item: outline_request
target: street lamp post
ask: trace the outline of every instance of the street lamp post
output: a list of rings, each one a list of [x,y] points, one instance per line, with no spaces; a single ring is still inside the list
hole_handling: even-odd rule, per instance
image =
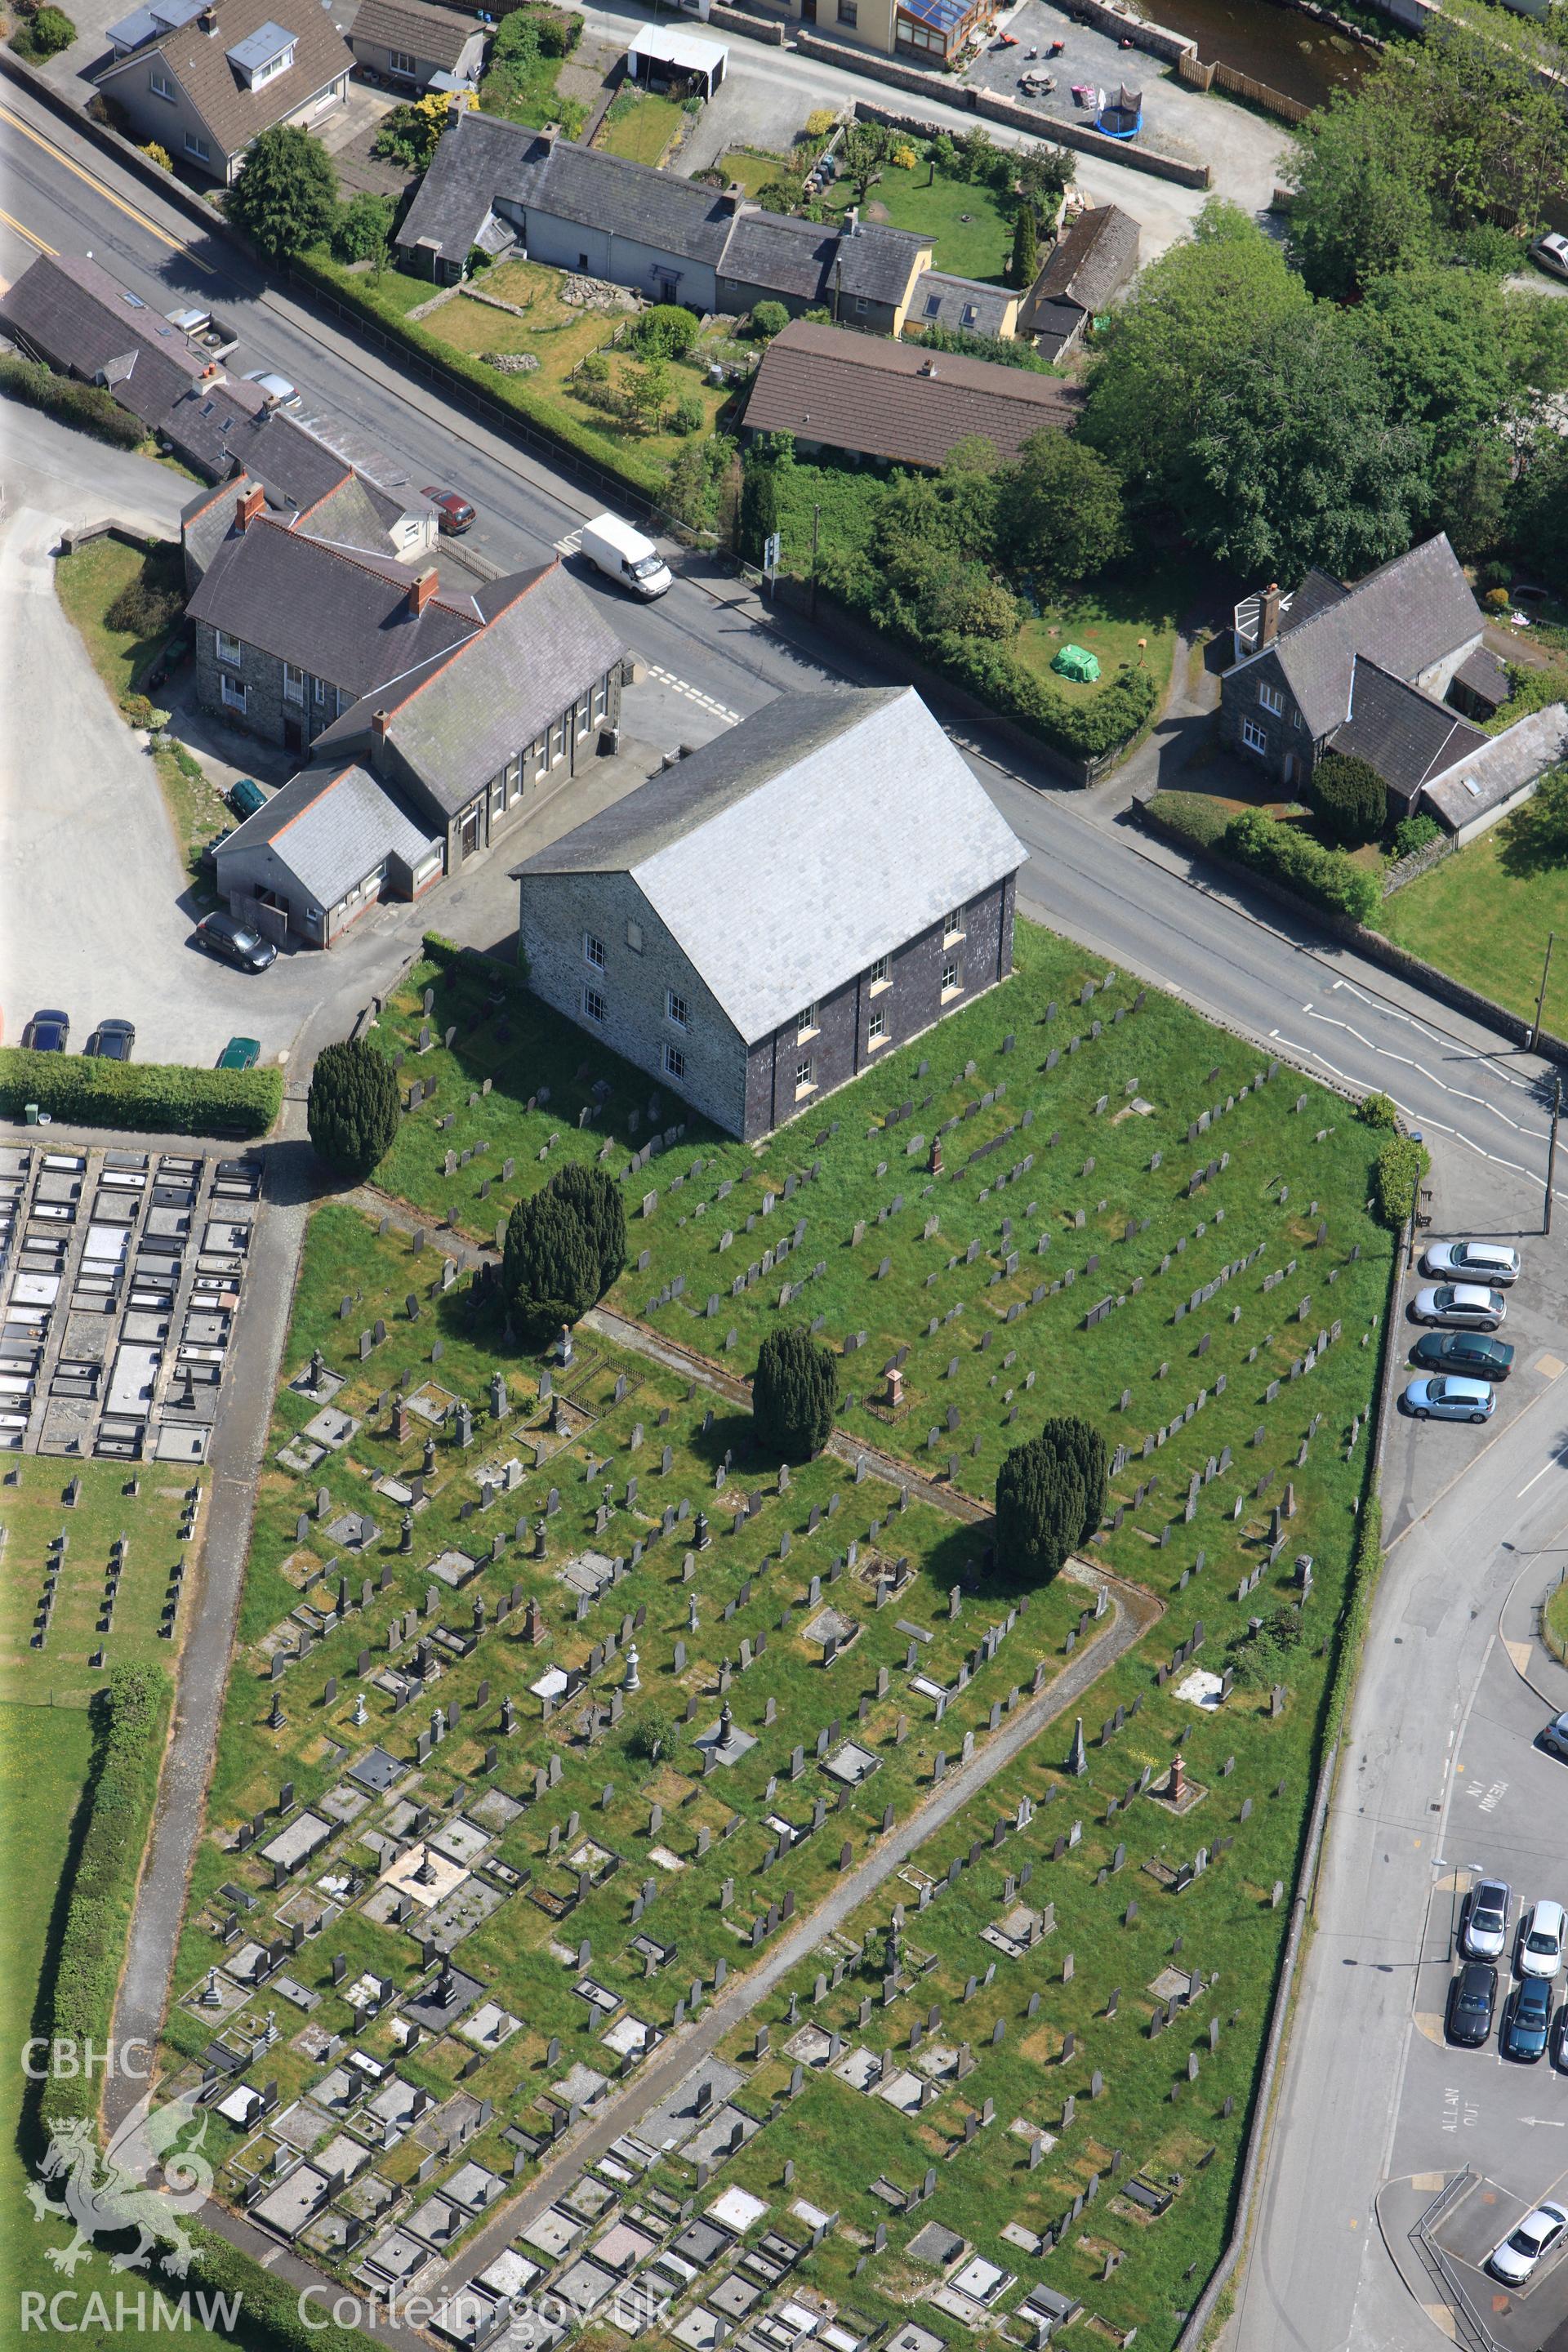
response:
[[[1543,1007],[1554,940],[1554,932],[1549,932],[1535,1018],[1530,1040],[1530,1051],[1537,1051],[1542,1021]]]

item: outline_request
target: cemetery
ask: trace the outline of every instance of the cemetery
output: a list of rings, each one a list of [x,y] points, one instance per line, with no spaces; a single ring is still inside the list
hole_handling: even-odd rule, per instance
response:
[[[977,2328],[1081,2324],[1098,2340],[1171,2347],[1223,2243],[1302,1840],[1365,1478],[1393,1244],[1368,1207],[1374,1137],[1345,1102],[1057,938],[1019,924],[1016,977],[754,1150],[701,1132],[623,1066],[584,1064],[582,1034],[455,968],[418,965],[380,1023],[410,1108],[379,1178],[387,1213],[326,1206],[311,1222],[264,1478],[222,1741],[174,1986],[163,2063],[216,2113],[221,2192],[345,2282],[441,2284],[450,2341],[501,2342],[514,2294],[559,2293],[608,2344],[668,2297],[666,2331],[694,2352],[800,2311],[795,2337],[929,2352]],[[580,2114],[635,2092],[636,2074],[998,1735],[999,1767],[794,1964],[688,2079],[497,2251],[504,2210]],[[593,1314],[543,1359],[510,1345],[491,1269],[506,1212],[566,1157],[600,1159],[626,1187],[628,1262],[605,1303],[642,1332],[636,1352]],[[989,1504],[1004,1453],[1067,1410],[1094,1421],[1110,1451],[1105,1520],[1082,1561],[1030,1592],[991,1553]],[[816,1461],[782,1465],[752,1439],[744,1385],[766,1333],[804,1322],[839,1357],[838,1432]],[[1003,1727],[1038,1705],[1042,1727],[1012,1754]]]
[[[13,1456],[0,1474],[0,1700],[81,1707],[118,1666],[146,1665],[173,1671],[188,1615],[184,1594],[187,1562],[195,1562],[204,1525],[205,1479],[190,1480],[167,1465],[85,1462],[79,1467],[44,1455]]]

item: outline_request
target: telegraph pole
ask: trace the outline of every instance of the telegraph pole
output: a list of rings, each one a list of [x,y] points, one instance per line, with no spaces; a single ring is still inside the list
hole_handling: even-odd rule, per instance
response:
[[[1419,1167],[1419,1157],[1424,1139],[1422,1130],[1411,1130],[1410,1139],[1417,1149],[1417,1160],[1413,1179],[1413,1194],[1409,1221],[1406,1272],[1414,1266],[1416,1250],[1416,1240],[1420,1197],[1421,1173]]]
[[[810,589],[810,601],[809,616],[812,623],[816,623],[817,608],[817,565],[820,514],[821,510],[820,504],[814,504]]]
[[[1552,1229],[1554,1170],[1563,1094],[1562,1078],[1559,1073],[1554,1079],[1554,1097],[1551,1126],[1545,1190],[1543,1233],[1549,1235]]]
[[[1542,1013],[1555,932],[1549,932],[1536,1014],[1530,1042],[1530,1050],[1534,1052],[1538,1048],[1542,1019]]]

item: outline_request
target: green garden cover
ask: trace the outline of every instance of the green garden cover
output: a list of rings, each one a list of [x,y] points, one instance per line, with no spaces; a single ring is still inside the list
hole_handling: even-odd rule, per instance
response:
[[[1079,682],[1092,682],[1100,677],[1100,664],[1097,656],[1090,652],[1075,645],[1068,644],[1061,647],[1053,657],[1051,668]]]

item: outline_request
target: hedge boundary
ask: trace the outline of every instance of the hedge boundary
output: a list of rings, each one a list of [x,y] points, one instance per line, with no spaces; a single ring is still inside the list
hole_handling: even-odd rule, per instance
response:
[[[277,1066],[243,1072],[204,1070],[182,1065],[121,1063],[91,1055],[66,1055],[13,1047],[0,1049],[0,1116],[20,1119],[33,1104],[64,1124],[159,1133],[255,1139],[265,1135],[278,1118],[283,1099],[283,1072]]]
[[[146,428],[104,388],[78,381],[18,353],[0,353],[0,393],[122,450],[134,450],[147,438]]]

